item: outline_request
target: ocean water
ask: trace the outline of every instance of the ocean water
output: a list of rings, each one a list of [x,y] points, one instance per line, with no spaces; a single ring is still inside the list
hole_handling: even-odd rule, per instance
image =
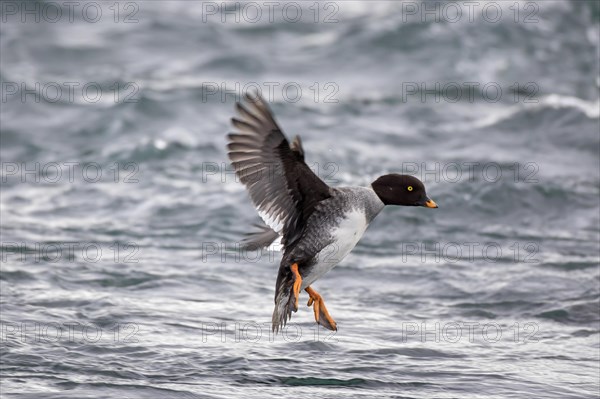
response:
[[[279,4],[183,1],[83,2],[79,3],[2,1],[0,28],[1,138],[1,261],[0,396],[8,398],[339,398],[598,398],[600,387],[600,203],[599,3],[595,1],[465,2],[283,2]],[[390,207],[377,217],[355,250],[314,287],[321,293],[340,329],[334,334],[316,326],[304,293],[299,310],[281,334],[273,336],[270,326],[279,251],[241,251],[237,243],[258,219],[243,187],[232,174],[225,151],[229,120],[243,91],[261,90],[287,135],[302,135],[308,164],[331,186],[367,185],[382,173],[403,172],[421,177],[440,209]]]

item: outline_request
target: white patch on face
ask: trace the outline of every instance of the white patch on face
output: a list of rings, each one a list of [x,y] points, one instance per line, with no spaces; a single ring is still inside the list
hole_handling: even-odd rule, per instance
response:
[[[305,276],[303,281],[302,288],[305,288],[321,277],[329,271],[349,254],[356,245],[364,233],[368,226],[365,214],[363,210],[353,209],[345,214],[338,227],[332,231],[333,243],[324,248],[317,256],[317,262],[313,267],[309,275]]]

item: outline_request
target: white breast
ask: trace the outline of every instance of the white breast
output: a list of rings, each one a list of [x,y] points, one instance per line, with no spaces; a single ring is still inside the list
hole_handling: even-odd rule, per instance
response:
[[[317,262],[312,268],[309,275],[305,276],[302,287],[304,289],[329,271],[351,252],[364,233],[368,225],[365,213],[362,209],[352,209],[345,214],[340,223],[332,232],[333,239],[333,243],[323,249],[317,256]]]

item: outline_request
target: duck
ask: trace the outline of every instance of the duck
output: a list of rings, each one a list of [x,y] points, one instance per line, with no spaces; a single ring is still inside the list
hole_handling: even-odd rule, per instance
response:
[[[259,93],[246,93],[235,105],[237,115],[230,120],[235,131],[228,134],[227,150],[229,159],[238,179],[245,187],[253,204],[264,224],[258,225],[259,230],[248,234],[242,243],[245,248],[263,248],[280,239],[282,255],[275,286],[274,307],[272,318],[272,331],[278,333],[298,310],[300,293],[304,290],[309,296],[307,307],[312,306],[316,323],[331,331],[337,331],[337,324],[329,312],[321,295],[314,289],[313,284],[329,272],[349,254],[359,241],[374,218],[387,206],[414,206],[438,209],[438,204],[428,197],[424,184],[415,176],[393,173],[380,176],[367,187],[331,187],[318,177],[307,165],[301,139],[297,136],[290,142],[277,122],[267,102]]]

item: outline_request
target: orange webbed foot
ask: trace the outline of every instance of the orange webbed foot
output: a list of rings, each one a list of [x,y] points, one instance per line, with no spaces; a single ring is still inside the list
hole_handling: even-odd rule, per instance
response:
[[[308,301],[307,306],[313,306],[315,317],[316,322],[320,325],[328,329],[333,331],[337,331],[337,324],[330,315],[325,305],[323,298],[314,290],[310,287],[308,287],[304,290],[309,294],[310,297]]]
[[[290,268],[292,272],[294,275],[294,281],[292,289],[292,292],[294,296],[294,311],[295,313],[298,309],[299,296],[302,283],[302,278],[298,270],[298,264],[294,262]]]

